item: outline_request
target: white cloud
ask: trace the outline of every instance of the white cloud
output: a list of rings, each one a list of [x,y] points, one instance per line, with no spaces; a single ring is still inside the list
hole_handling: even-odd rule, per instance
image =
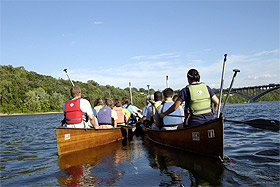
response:
[[[128,82],[132,82],[132,87],[141,88],[146,88],[147,84],[152,88],[156,90],[160,89],[163,90],[166,85],[165,79],[167,74],[169,77],[169,85],[174,89],[180,89],[187,85],[186,77],[186,73],[189,69],[194,68],[200,72],[201,80],[213,88],[219,88],[221,80],[222,68],[223,59],[211,60],[207,61],[197,58],[201,55],[199,53],[191,59],[184,59],[180,53],[162,53],[149,56],[137,56],[130,58],[126,64],[118,65],[114,65],[109,68],[100,66],[95,67],[94,73],[88,69],[79,69],[72,73],[70,69],[73,80],[79,80],[85,82],[88,80],[93,80],[102,85],[107,85],[107,84],[122,88],[128,87]],[[233,74],[233,69],[239,69],[240,71],[235,80],[233,87],[240,87],[260,85],[275,83],[279,83],[280,74],[279,63],[279,50],[273,50],[269,51],[264,51],[251,54],[236,54],[228,55],[225,76],[224,88],[229,87]]]
[[[103,22],[99,21],[94,21],[94,24],[103,24]]]

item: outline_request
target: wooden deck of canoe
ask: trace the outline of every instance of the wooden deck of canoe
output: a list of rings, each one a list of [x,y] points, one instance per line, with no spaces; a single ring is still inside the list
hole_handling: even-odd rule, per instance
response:
[[[61,127],[57,127],[56,130],[57,143],[57,147],[58,155],[60,155],[77,151],[106,144],[120,140],[128,136],[132,133],[132,129],[123,127],[125,128],[100,129],[97,130],[93,129],[73,128]]]
[[[144,127],[144,132],[146,137],[152,141],[156,143],[180,149],[185,150],[196,153],[222,159],[224,158],[224,119],[216,119],[201,125],[189,128],[177,130],[159,131],[161,130],[152,130]]]

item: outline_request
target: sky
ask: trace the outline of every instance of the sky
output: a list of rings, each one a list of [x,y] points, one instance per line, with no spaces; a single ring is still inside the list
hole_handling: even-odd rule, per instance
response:
[[[166,86],[166,75],[170,87],[177,90],[187,85],[186,74],[188,70],[193,68],[199,70],[201,81],[213,88],[220,88],[224,55],[227,54],[224,79],[224,88],[228,88],[233,76],[233,69],[239,69],[233,88],[262,85],[280,82],[279,17],[279,1],[264,1],[260,0],[240,1],[181,0],[177,1],[165,0],[121,0],[94,1],[40,0],[35,1],[15,0],[1,0],[1,36],[0,65],[24,66],[27,71],[32,71],[57,78],[67,79],[64,69],[68,70],[69,75],[72,80],[86,82],[91,79],[102,85],[111,85],[115,87],[124,88],[128,87],[130,81],[132,87],[147,89],[147,85],[155,90],[163,90]]]

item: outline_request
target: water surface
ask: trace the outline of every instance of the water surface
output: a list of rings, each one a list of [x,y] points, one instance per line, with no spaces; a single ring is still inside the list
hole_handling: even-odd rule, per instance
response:
[[[124,140],[96,148],[89,149],[62,156],[57,156],[55,127],[59,125],[64,114],[47,114],[41,115],[6,116],[1,117],[1,186],[118,186],[199,186],[280,186],[280,179],[279,132],[276,132],[255,128],[248,125],[225,122],[225,154],[229,156],[232,161],[223,163],[214,159],[158,145],[143,138],[134,136],[132,140]],[[231,104],[226,106],[224,116],[228,119],[243,121],[262,118],[280,120],[280,102],[258,102],[260,103]]]

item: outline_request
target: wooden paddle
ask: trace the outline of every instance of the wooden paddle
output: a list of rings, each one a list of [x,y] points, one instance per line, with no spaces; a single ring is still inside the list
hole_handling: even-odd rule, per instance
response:
[[[261,119],[257,119],[246,121],[241,121],[231,120],[225,119],[225,121],[230,122],[245,124],[247,124],[253,127],[263,129],[275,131],[279,131],[280,127],[279,122],[278,120],[271,120]]]

